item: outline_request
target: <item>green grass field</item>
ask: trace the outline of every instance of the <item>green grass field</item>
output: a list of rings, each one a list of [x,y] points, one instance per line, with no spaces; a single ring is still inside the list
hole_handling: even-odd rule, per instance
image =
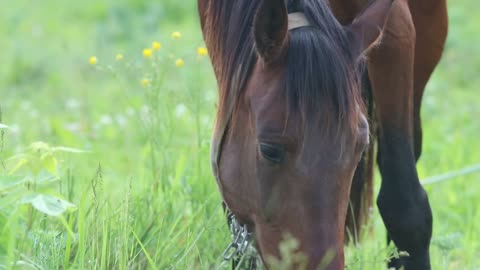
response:
[[[209,162],[209,142],[215,110],[216,84],[208,58],[197,54],[197,48],[204,46],[196,16],[196,1],[87,0],[82,2],[51,0],[36,1],[16,0],[0,10],[0,104],[1,158],[0,181],[0,269],[214,269],[221,264],[220,255],[230,240]],[[418,168],[421,178],[457,170],[480,162],[480,75],[480,20],[478,16],[478,3],[474,0],[450,1],[450,33],[444,57],[427,89],[422,112],[424,124],[424,150]],[[434,214],[434,232],[431,250],[433,269],[480,269],[480,173],[475,173],[426,186]],[[389,252],[385,244],[385,230],[376,209],[370,225],[374,231],[357,247],[348,246],[346,253],[348,269],[384,269]],[[159,51],[152,50],[152,58],[145,58],[142,52],[156,40],[163,44]],[[88,62],[93,55],[98,60],[94,66]],[[181,38],[172,38],[173,31],[181,32]],[[123,60],[116,60],[117,54],[122,54]],[[184,65],[177,68],[179,58]]]

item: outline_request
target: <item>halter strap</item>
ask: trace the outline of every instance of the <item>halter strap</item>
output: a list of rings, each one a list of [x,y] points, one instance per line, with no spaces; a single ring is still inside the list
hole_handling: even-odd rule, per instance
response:
[[[292,13],[288,14],[288,30],[292,30],[298,28],[311,25],[308,21],[304,13],[300,12],[294,12],[296,13]]]

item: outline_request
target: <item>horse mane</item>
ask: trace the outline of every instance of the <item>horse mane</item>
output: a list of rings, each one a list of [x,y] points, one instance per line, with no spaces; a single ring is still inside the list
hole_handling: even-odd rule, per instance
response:
[[[296,12],[304,12],[312,26],[298,28],[290,31],[289,47],[287,52],[286,85],[286,96],[289,101],[289,111],[300,112],[304,124],[315,117],[321,116],[321,121],[327,121],[321,126],[330,127],[336,127],[336,130],[352,130],[357,127],[357,116],[358,105],[362,106],[360,89],[356,72],[352,69],[354,61],[349,45],[348,32],[341,26],[332,13],[326,1],[320,0],[287,0],[289,13]],[[219,88],[219,101],[217,113],[217,126],[225,126],[228,121],[235,106],[236,101],[242,92],[257,60],[252,30],[255,15],[261,1],[255,0],[243,0],[215,1],[209,0],[206,8],[202,25],[206,42],[210,53]],[[337,131],[337,136],[343,133]]]
[[[255,51],[252,31],[252,27],[255,15],[260,2],[256,0],[233,0],[223,1],[203,0],[208,2],[205,12],[205,21],[203,24],[203,30],[206,43],[217,79],[219,90],[219,101],[217,113],[217,126],[224,126],[234,108],[236,101],[244,88],[253,67],[257,60],[257,56]]]

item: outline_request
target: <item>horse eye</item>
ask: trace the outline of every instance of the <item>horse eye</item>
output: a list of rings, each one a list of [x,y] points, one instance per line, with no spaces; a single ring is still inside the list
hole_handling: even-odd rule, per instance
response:
[[[263,157],[269,161],[273,163],[278,164],[282,162],[285,156],[286,151],[285,146],[279,144],[261,143],[260,144],[260,150]]]

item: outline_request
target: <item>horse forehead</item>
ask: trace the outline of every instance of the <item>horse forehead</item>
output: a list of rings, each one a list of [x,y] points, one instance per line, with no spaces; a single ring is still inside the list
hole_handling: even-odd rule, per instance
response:
[[[250,77],[246,86],[247,90],[247,94],[253,98],[262,97],[272,92],[285,86],[286,85],[282,85],[284,76],[285,76],[286,66],[279,65],[273,66],[269,66],[265,64],[262,60],[258,60],[253,69]]]
[[[280,98],[264,97],[259,100],[254,101],[252,104],[256,104],[257,105],[252,105],[253,119],[255,123],[255,132],[257,137],[262,137],[272,135],[287,135],[291,138],[293,136],[292,121],[288,121],[287,116],[288,115],[285,106],[282,105],[282,102],[279,102]]]
[[[271,113],[269,112],[274,111],[278,113],[284,108],[286,104],[285,91],[284,68],[280,67],[271,68],[263,66],[259,61],[256,65],[247,84],[245,93],[247,101],[251,106],[255,114]]]

